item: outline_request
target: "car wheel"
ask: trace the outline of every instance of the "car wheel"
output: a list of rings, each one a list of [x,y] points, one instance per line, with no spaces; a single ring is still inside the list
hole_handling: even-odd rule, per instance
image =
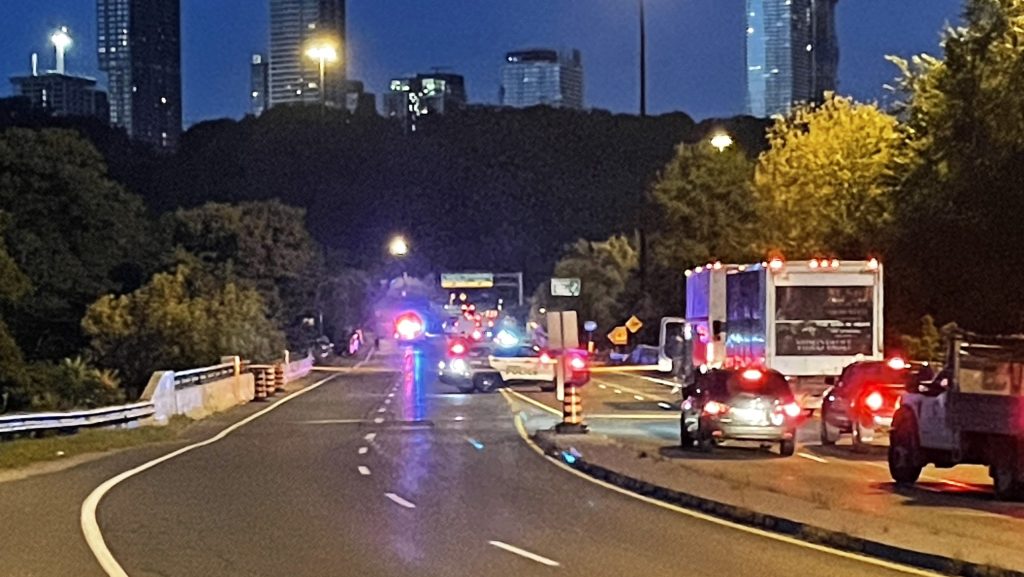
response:
[[[825,446],[830,446],[835,445],[839,438],[841,433],[839,428],[829,423],[827,411],[823,408],[821,413],[820,422],[820,432],[821,444]]]
[[[485,374],[481,375],[476,375],[473,380],[476,390],[482,393],[490,393],[501,387],[503,383],[500,375],[494,374]]]
[[[891,477],[899,484],[912,485],[917,481],[923,468],[923,461],[919,443],[918,430],[915,417],[907,409],[902,408],[894,414],[893,427],[890,437],[890,444],[888,452],[888,464]]]
[[[701,419],[698,423],[698,428],[695,434],[696,446],[701,452],[710,453],[714,447],[714,440],[708,428]]]
[[[795,454],[796,442],[792,438],[787,440],[781,440],[779,447],[780,455],[783,457],[789,457]]]
[[[552,392],[556,390],[557,384],[553,382],[549,383],[544,382],[539,385],[540,390],[543,392]]]
[[[855,452],[862,453],[868,452],[870,444],[864,441],[864,436],[862,428],[862,424],[858,421],[853,424],[852,431],[852,447]]]

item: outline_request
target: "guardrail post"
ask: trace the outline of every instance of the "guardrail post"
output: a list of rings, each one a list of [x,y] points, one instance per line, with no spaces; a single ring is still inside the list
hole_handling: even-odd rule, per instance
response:
[[[233,356],[234,370],[234,376],[238,378],[241,374],[241,361],[240,356]]]

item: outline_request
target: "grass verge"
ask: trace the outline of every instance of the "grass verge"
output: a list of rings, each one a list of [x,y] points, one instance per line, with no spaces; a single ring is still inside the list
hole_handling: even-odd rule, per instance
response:
[[[68,435],[56,435],[39,438],[25,438],[0,443],[0,471],[22,468],[35,463],[65,459],[91,453],[99,453],[154,443],[172,441],[180,437],[192,421],[183,417],[174,417],[168,425],[162,427],[148,426],[131,429],[85,429],[76,434]]]

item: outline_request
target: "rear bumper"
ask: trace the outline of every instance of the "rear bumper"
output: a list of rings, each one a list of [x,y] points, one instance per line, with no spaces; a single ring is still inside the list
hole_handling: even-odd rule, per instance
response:
[[[718,423],[712,430],[712,436],[718,439],[725,440],[775,441],[790,440],[795,439],[795,429],[784,426],[779,427],[775,426],[735,425]]]

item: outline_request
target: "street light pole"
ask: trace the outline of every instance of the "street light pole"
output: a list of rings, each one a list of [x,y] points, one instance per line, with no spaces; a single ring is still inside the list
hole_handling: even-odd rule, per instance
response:
[[[326,54],[321,50],[319,57],[319,88],[321,104],[321,111],[326,112],[327,103],[326,94],[326,87],[325,83],[326,79]]]
[[[639,63],[640,81],[639,91],[640,103],[640,116],[643,120],[647,115],[647,67],[646,56],[647,48],[646,33],[645,0],[638,0],[639,14],[639,25],[640,47]],[[647,264],[647,241],[643,221],[643,212],[646,199],[645,189],[641,186],[639,198],[639,217],[640,221],[637,229],[639,270],[641,293],[646,290]]]

